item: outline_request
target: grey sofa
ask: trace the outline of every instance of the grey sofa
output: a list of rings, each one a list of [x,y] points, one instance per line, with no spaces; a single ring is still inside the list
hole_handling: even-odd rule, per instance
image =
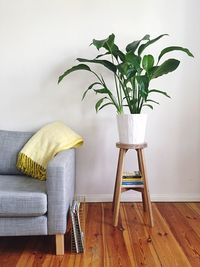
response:
[[[32,135],[34,133],[26,132],[6,131],[0,130],[0,236],[13,236],[36,235],[56,235],[56,254],[64,254],[64,234],[66,231],[67,215],[70,204],[74,196],[75,176],[75,150],[73,149],[66,150],[58,154],[48,163],[47,172],[47,181],[41,181],[24,175],[16,169],[16,164],[17,154]]]

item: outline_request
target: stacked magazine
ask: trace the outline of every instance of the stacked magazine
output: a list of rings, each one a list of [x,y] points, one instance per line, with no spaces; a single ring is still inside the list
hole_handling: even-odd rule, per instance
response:
[[[124,187],[128,187],[143,188],[144,184],[144,181],[142,176],[140,172],[139,171],[135,171],[131,173],[127,172],[124,173],[122,179],[122,186]]]
[[[76,253],[82,253],[84,250],[84,236],[82,231],[81,230],[80,220],[79,213],[80,202],[76,200],[74,200],[71,206],[70,211],[72,223],[72,245],[73,251],[74,249]]]

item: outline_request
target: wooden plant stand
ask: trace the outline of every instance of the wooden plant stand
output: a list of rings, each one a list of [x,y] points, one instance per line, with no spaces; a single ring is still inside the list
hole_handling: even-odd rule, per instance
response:
[[[143,210],[148,213],[149,223],[150,226],[153,227],[153,219],[151,203],[149,191],[148,186],[148,182],[146,169],[143,150],[146,146],[147,148],[147,143],[139,144],[140,145],[116,143],[116,147],[120,149],[119,150],[118,164],[117,169],[115,185],[113,199],[113,212],[114,210],[113,224],[115,227],[118,225],[118,221],[120,202],[120,197],[122,192],[126,191],[131,189],[142,193]],[[143,185],[140,187],[128,187],[122,187],[123,169],[126,152],[130,149],[132,149],[136,150],[137,154],[138,164],[139,170],[143,179]]]

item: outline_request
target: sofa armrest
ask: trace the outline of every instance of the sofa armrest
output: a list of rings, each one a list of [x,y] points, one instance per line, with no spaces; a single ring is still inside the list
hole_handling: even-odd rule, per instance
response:
[[[75,182],[75,149],[69,149],[59,153],[48,163],[47,170],[47,181],[46,181],[48,201],[48,210],[47,214],[48,218],[47,223],[48,221],[48,234],[65,234],[66,230],[67,213],[72,200],[74,196]]]

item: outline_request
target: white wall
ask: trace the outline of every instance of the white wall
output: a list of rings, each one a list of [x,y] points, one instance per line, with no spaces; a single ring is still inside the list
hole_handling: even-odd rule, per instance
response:
[[[74,73],[58,86],[57,81],[58,76],[67,68],[73,65],[77,57],[94,57],[96,52],[89,44],[93,38],[100,39],[105,37],[112,32],[116,34],[117,41],[121,47],[130,42],[148,33],[154,37],[162,33],[167,33],[171,35],[152,46],[155,52],[168,45],[181,45],[189,48],[195,55],[194,60],[180,53],[171,55],[181,59],[181,64],[178,70],[174,73],[155,81],[154,85],[161,89],[166,90],[172,97],[172,101],[160,96],[161,105],[156,107],[154,111],[145,110],[149,115],[147,134],[147,139],[149,146],[146,153],[151,195],[154,200],[200,200],[200,83],[199,16],[200,4],[199,0],[177,0],[171,1],[163,0],[139,1],[127,0],[123,1],[105,0],[98,1],[92,0],[83,1],[79,0],[68,1],[60,0],[23,0],[15,1],[0,0],[0,128],[14,130],[35,130],[46,123],[56,120],[62,120],[83,136],[85,140],[84,146],[77,151],[77,193],[85,195],[91,200],[109,200],[112,196],[118,150],[114,146],[117,139],[115,116],[114,110],[110,108],[104,110],[96,115],[94,110],[95,96],[91,94],[85,101],[81,103],[81,96],[83,91],[93,80],[92,76],[85,72]],[[127,168],[130,169],[134,155],[130,154],[127,160]],[[110,75],[106,74],[107,79],[111,79]]]

